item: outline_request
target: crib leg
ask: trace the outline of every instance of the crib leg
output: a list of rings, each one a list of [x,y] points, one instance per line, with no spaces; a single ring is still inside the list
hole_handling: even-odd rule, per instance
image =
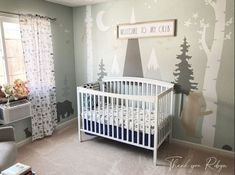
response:
[[[79,130],[78,133],[79,131],[78,136],[78,141],[81,142],[82,142],[82,134]]]
[[[82,142],[82,133],[80,129],[81,128],[80,123],[79,121],[78,124],[78,141],[81,142]],[[79,118],[78,120],[80,120]]]
[[[171,131],[168,137],[169,144],[172,143],[172,131]]]
[[[157,149],[154,149],[153,154],[153,162],[156,167],[157,164]]]

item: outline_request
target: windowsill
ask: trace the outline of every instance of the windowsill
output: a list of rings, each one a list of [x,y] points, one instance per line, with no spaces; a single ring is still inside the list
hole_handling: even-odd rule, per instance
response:
[[[29,98],[26,96],[24,97],[20,97],[16,100],[14,99],[10,99],[9,103],[10,102],[12,102],[24,99],[25,99]],[[7,98],[0,98],[0,104],[4,104],[7,103]]]

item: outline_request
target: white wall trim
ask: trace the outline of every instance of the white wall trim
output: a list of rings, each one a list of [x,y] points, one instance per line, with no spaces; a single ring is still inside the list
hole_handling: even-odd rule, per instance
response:
[[[77,117],[73,117],[73,118],[64,122],[59,124],[58,126],[57,124],[55,131],[57,131],[62,129],[70,125],[75,122],[77,122]]]
[[[73,117],[73,118],[69,120],[59,124],[59,125],[56,126],[55,132],[64,128],[68,126],[77,121],[77,117]],[[17,147],[19,148],[27,144],[32,142],[32,137],[29,137],[25,139],[16,143]]]
[[[27,144],[32,142],[32,137],[29,137],[25,139],[16,143],[17,147],[19,148]]]
[[[231,151],[229,151],[225,150],[212,147],[207,146],[200,144],[190,142],[186,141],[173,138],[172,139],[172,143],[178,144],[183,146],[187,146],[193,148],[205,151],[218,154],[218,155],[222,155],[228,157],[234,158],[235,154],[235,152]]]

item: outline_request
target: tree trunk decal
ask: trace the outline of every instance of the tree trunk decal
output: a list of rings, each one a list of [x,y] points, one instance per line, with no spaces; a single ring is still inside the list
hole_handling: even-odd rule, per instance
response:
[[[206,38],[206,29],[210,26],[207,24],[205,24],[203,20],[200,21],[200,25],[202,29],[201,34],[201,41],[202,47],[206,54],[207,58],[207,63],[203,87],[203,93],[205,97],[207,105],[207,108],[213,111],[213,113],[204,118],[203,117],[202,132],[202,144],[210,146],[214,146],[215,128],[216,123],[217,103],[217,98],[216,83],[220,65],[220,60],[221,58],[224,41],[225,20],[226,0],[219,0],[215,1],[209,0],[205,0],[206,4],[210,5],[214,10],[216,20],[214,30],[214,41],[213,41],[211,49],[209,49],[206,43],[205,36]]]
[[[86,25],[86,40],[87,56],[87,80],[88,82],[92,82],[93,80],[93,55],[92,38],[92,30],[93,22],[91,10],[91,6],[89,5],[87,6],[86,7],[86,17],[85,21]]]
[[[222,54],[224,41],[230,39],[231,35],[231,32],[225,35],[225,27],[231,25],[232,21],[231,17],[227,23],[225,20],[226,0],[205,0],[205,4],[213,8],[215,16],[213,39],[211,48],[209,48],[206,42],[206,32],[209,27],[209,23],[208,25],[203,18],[199,19],[199,14],[193,14],[192,18],[188,19],[184,24],[187,28],[188,27],[193,24],[197,24],[198,21],[200,25],[200,29],[198,32],[200,36],[199,43],[200,44],[199,48],[205,52],[207,59],[207,61],[205,73],[203,87],[203,94],[206,100],[207,109],[208,109],[214,112],[203,118],[202,129],[202,138],[201,143],[208,146],[214,146],[215,128],[216,123],[217,105],[217,93],[216,88],[217,78],[220,67],[220,62]]]

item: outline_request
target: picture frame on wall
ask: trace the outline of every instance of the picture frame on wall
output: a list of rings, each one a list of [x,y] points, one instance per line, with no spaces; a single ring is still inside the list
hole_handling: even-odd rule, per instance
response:
[[[167,20],[154,21],[146,22],[142,22],[131,24],[121,24],[117,26],[117,38],[120,39],[131,39],[149,37],[171,37],[176,36],[176,26],[177,20],[175,19],[171,19]]]

